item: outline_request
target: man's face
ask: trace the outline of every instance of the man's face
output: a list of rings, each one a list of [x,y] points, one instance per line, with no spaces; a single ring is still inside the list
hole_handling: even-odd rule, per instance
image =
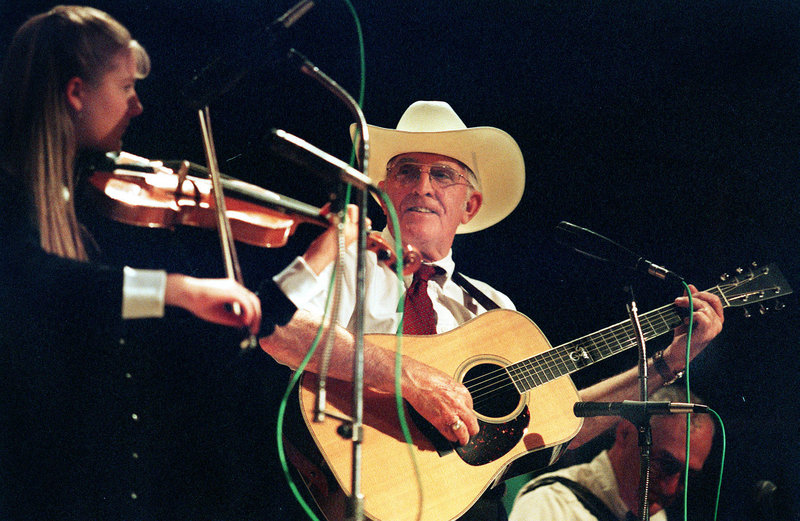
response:
[[[649,495],[650,511],[652,515],[673,503],[682,491],[686,458],[685,457],[685,416],[680,415],[654,417],[652,421],[651,475]],[[690,473],[701,471],[711,449],[713,438],[712,422],[708,421],[691,430],[691,448],[689,465]],[[638,465],[632,463],[638,462],[639,451],[637,438],[635,434],[629,437],[627,451],[634,470],[630,473],[630,489],[638,489]]]
[[[403,242],[418,248],[426,260],[433,261],[443,258],[449,252],[458,226],[469,222],[479,209],[482,201],[482,195],[470,186],[469,172],[461,163],[443,155],[427,153],[405,153],[390,160],[386,178],[379,186],[386,192],[397,212]]]

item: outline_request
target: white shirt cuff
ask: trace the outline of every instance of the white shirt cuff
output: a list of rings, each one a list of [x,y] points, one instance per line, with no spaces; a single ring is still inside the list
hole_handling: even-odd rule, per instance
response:
[[[130,268],[126,266],[123,271],[122,314],[122,319],[154,318],[164,316],[166,283],[168,274],[162,270],[147,270]]]
[[[321,293],[320,279],[305,261],[302,256],[299,256],[281,272],[272,278],[276,284],[298,309],[305,309],[309,302]],[[326,268],[321,275],[325,274],[329,270]]]

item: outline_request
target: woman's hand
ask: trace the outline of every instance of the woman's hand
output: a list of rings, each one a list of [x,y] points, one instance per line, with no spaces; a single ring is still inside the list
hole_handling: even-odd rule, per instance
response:
[[[165,301],[167,305],[180,307],[185,309],[204,320],[223,325],[237,327],[246,327],[253,335],[257,334],[260,326],[261,316],[260,301],[255,294],[232,279],[202,279],[180,274],[168,274]]]

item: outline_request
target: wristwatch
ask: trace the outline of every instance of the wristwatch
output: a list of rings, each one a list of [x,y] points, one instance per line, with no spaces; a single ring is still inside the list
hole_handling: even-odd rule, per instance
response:
[[[665,385],[670,385],[683,376],[685,371],[674,371],[668,366],[663,357],[664,353],[664,350],[658,350],[653,356],[653,366],[663,380]]]

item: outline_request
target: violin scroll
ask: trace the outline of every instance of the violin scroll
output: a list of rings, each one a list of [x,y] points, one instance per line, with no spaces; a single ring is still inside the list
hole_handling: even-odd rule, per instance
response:
[[[378,232],[370,232],[367,237],[367,249],[376,253],[379,262],[383,263],[392,270],[396,270],[397,264],[397,256],[392,246],[388,244]],[[422,257],[419,251],[409,245],[405,245],[402,252],[403,266],[403,275],[410,275],[417,271],[422,261]]]

